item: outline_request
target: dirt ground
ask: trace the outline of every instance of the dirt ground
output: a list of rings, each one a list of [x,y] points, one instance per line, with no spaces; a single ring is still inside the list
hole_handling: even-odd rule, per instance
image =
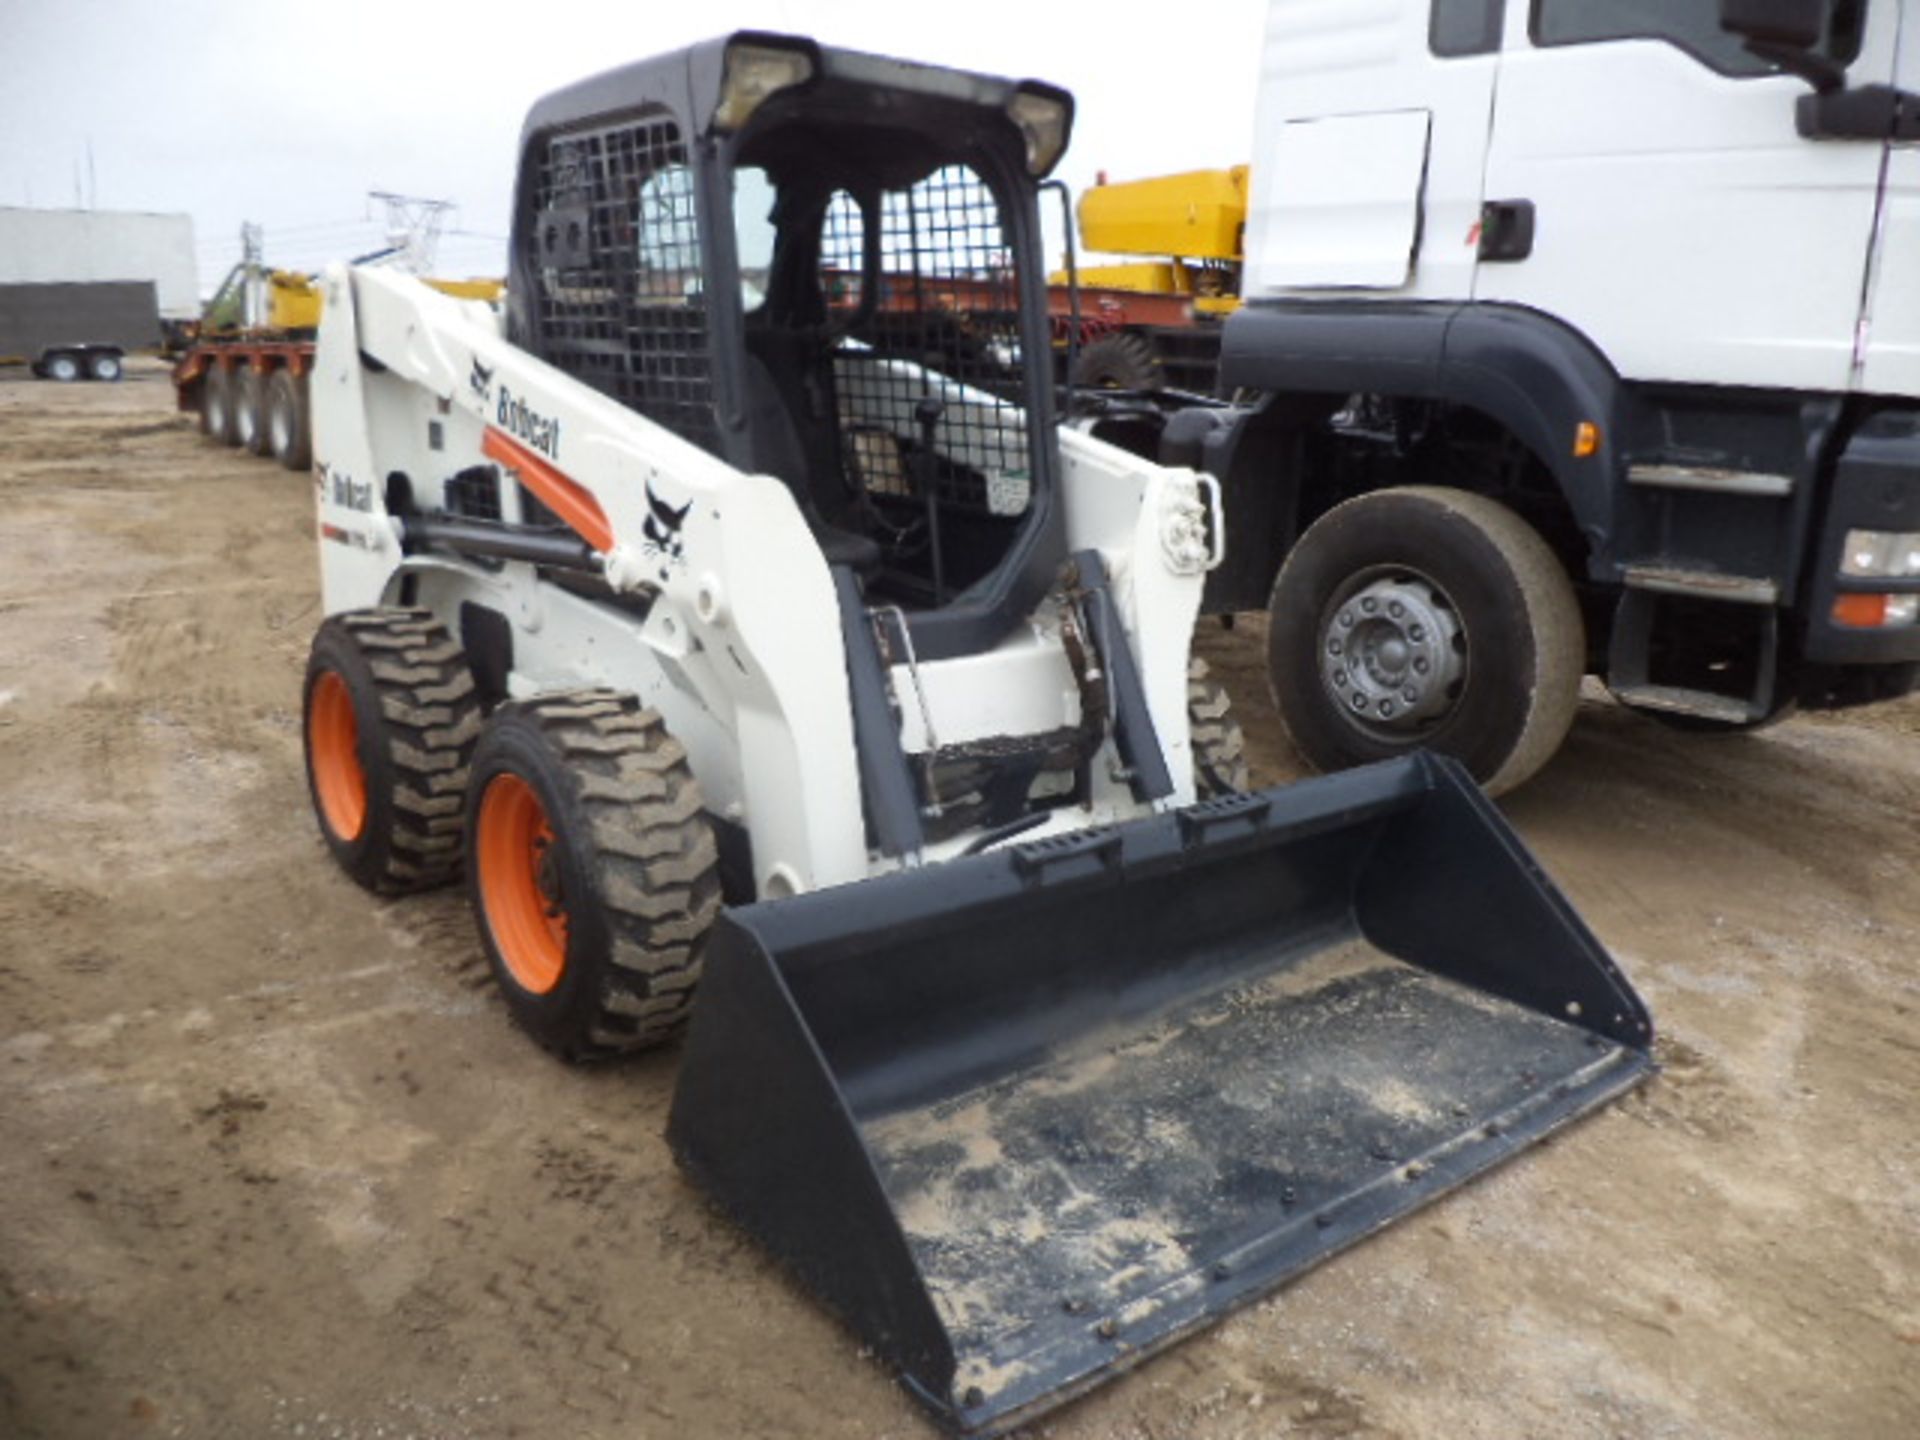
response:
[[[372,903],[326,861],[302,789],[296,690],[318,607],[308,482],[200,440],[151,365],[120,386],[54,386],[0,374],[0,1437],[434,1437],[920,1437],[934,1433],[887,1374],[681,1181],[661,1139],[676,1057],[572,1073],[518,1037],[489,991],[461,894]],[[1913,1437],[1920,1416],[1920,702],[1728,739],[1676,734],[1591,696],[1558,762],[1504,807],[1647,997],[1662,1030],[1663,1076],[1648,1088],[1037,1427],[1058,1440],[1266,1437]],[[1262,781],[1298,773],[1264,699],[1257,633],[1202,636],[1242,705]]]

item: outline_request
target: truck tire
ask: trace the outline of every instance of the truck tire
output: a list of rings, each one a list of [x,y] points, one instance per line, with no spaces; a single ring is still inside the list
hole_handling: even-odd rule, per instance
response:
[[[88,358],[87,371],[89,378],[95,381],[110,383],[120,381],[125,373],[122,357],[118,354],[111,352],[96,352]]]
[[[587,689],[502,705],[492,715],[476,750],[468,796],[473,832],[467,863],[470,893],[487,959],[515,1020],[542,1046],[569,1061],[593,1060],[658,1045],[675,1035],[689,1016],[708,934],[721,906],[717,843],[683,750],[658,716],[624,693]]]
[[[238,443],[236,417],[239,377],[230,369],[217,363],[209,364],[202,380],[200,400],[203,432],[217,443],[230,446]]]
[[[311,439],[307,382],[304,377],[295,377],[290,370],[283,368],[274,372],[267,388],[267,429],[268,451],[286,470],[305,471],[311,463]]]
[[[236,374],[235,401],[235,423],[236,443],[251,454],[263,456],[267,453],[268,438],[267,423],[267,395],[268,375],[250,366]]]
[[[1197,799],[1205,800],[1246,791],[1251,783],[1242,728],[1231,712],[1231,701],[1225,687],[1211,677],[1206,661],[1194,656],[1188,663],[1188,710]]]
[[[1459,758],[1491,795],[1506,793],[1533,775],[1558,748],[1572,721],[1585,662],[1584,626],[1566,571],[1540,536],[1511,510],[1482,496],[1448,488],[1408,487],[1375,492],[1346,501],[1320,517],[1295,546],[1275,583],[1270,602],[1268,678],[1281,718],[1302,757],[1321,770],[1339,769],[1428,747]]]
[[[380,894],[408,893],[445,883],[459,876],[465,820],[464,810],[470,759],[482,722],[474,680],[461,648],[429,612],[384,607],[343,613],[325,620],[312,643],[304,691],[304,745],[309,792],[323,837],[337,862],[362,887]]]
[[[1160,366],[1151,345],[1142,337],[1128,332],[1104,336],[1091,342],[1080,352],[1074,368],[1073,383],[1078,386],[1097,389],[1154,390],[1160,386]]]
[[[41,377],[60,383],[71,383],[81,378],[82,368],[79,356],[66,352],[55,352],[44,357],[37,369]]]

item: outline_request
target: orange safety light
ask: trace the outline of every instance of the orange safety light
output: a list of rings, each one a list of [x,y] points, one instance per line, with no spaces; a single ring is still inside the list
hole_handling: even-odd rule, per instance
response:
[[[1885,594],[1855,594],[1842,594],[1836,598],[1832,612],[1833,623],[1854,628],[1880,628],[1887,623],[1891,597]]]
[[[1579,459],[1589,458],[1598,452],[1601,441],[1601,433],[1599,427],[1590,421],[1581,421],[1576,428],[1573,449],[1574,458]]]

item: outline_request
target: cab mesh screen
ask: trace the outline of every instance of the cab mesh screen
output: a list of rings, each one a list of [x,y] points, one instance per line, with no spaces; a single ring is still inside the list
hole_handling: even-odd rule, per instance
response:
[[[708,321],[692,175],[678,128],[672,121],[657,118],[552,136],[538,155],[533,197],[532,259],[539,278],[532,308],[540,358],[715,454],[720,449],[713,404]]]

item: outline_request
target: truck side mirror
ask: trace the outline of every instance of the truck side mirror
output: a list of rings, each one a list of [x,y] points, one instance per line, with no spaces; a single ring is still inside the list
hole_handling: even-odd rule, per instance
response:
[[[1741,37],[1751,46],[1763,46],[1770,50],[1806,51],[1816,47],[1823,37],[1826,15],[1826,0],[1720,0],[1720,23],[1723,30]]]
[[[1845,83],[1845,70],[1815,52],[1825,36],[1828,0],[1720,0],[1720,28],[1742,38],[1748,50],[1806,81],[1821,95],[1841,90]]]

